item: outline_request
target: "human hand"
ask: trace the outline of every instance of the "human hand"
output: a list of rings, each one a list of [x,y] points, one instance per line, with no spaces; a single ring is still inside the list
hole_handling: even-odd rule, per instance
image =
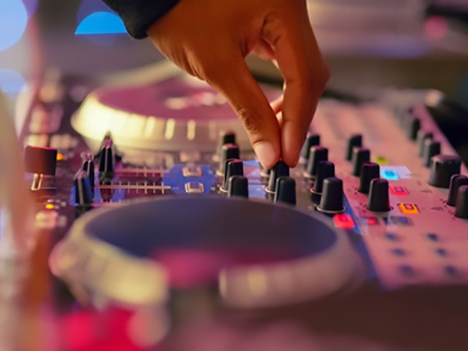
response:
[[[243,123],[259,160],[265,168],[271,168],[280,158],[293,168],[297,163],[299,154],[319,98],[328,79],[329,71],[320,53],[308,18],[305,0],[182,0],[179,4],[149,28],[148,34],[154,45],[169,59],[190,74],[204,80],[224,95]],[[273,60],[277,65],[284,80],[284,97],[272,107],[257,83],[249,71],[244,59],[251,51],[262,58]],[[281,111],[281,117],[277,119],[276,114]]]

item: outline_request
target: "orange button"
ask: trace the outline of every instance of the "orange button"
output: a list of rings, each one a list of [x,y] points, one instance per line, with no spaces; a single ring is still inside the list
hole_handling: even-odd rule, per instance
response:
[[[401,213],[406,214],[411,214],[409,215],[415,214],[419,214],[420,212],[416,204],[412,203],[399,203],[398,206],[401,212]]]
[[[355,227],[355,224],[353,218],[348,214],[336,214],[333,218],[335,227],[342,229],[351,229]]]
[[[407,189],[405,187],[401,186],[392,186],[391,185],[390,190],[393,195],[400,196],[405,196],[409,195],[409,193]]]

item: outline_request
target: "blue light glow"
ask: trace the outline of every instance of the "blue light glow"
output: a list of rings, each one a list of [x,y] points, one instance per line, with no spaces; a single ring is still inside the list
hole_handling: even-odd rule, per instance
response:
[[[21,0],[0,0],[0,51],[6,50],[16,44],[24,34],[28,20],[28,14],[25,6]]]
[[[127,32],[121,19],[116,15],[110,12],[95,12],[85,18],[78,26],[75,32],[75,35],[93,35],[116,34],[126,34]]]
[[[17,94],[23,91],[26,87],[26,83],[24,78],[17,72],[12,70],[6,69],[0,69],[0,86],[3,91],[8,94]]]
[[[395,171],[389,169],[383,170],[381,170],[381,177],[387,180],[399,180],[399,176],[398,175]]]
[[[77,12],[77,23],[81,23],[86,17],[93,13],[98,12],[110,12],[109,8],[100,0],[83,0]]]

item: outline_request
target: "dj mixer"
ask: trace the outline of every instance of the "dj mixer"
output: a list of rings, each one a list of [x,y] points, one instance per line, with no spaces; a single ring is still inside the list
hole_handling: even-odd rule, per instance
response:
[[[143,310],[152,312],[145,319],[158,333],[129,332],[127,350],[156,349],[171,328],[171,309],[164,308],[185,290],[197,295],[202,287],[206,294],[232,309],[248,311],[288,306],[326,297],[345,295],[364,288],[384,292],[414,286],[465,285],[468,280],[468,171],[430,112],[444,97],[436,91],[384,90],[371,99],[354,102],[325,98],[320,101],[297,167],[290,169],[281,161],[271,169],[262,168],[251,149],[243,127],[222,97],[210,88],[180,73],[165,76],[150,84],[91,87],[81,83],[45,82],[31,98],[21,130],[21,138],[24,142],[24,165],[29,189],[35,204],[35,226],[46,243],[43,247],[54,288],[50,298],[56,324],[87,323],[86,314],[118,306],[112,326],[119,330],[116,320],[130,318],[129,324],[140,318]],[[56,350],[107,349],[88,336],[89,346],[75,346],[65,331]],[[265,85],[266,96],[273,99],[281,92]],[[131,318],[121,310],[137,311]],[[106,324],[105,316],[98,321]]]

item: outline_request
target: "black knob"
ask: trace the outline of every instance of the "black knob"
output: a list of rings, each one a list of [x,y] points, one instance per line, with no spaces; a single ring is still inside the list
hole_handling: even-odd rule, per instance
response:
[[[365,163],[369,163],[370,161],[370,150],[366,148],[356,147],[353,149],[353,153],[352,160],[353,170],[352,174],[355,176],[360,176],[362,165]]]
[[[360,177],[360,185],[358,189],[359,192],[366,194],[368,194],[370,189],[370,184],[373,179],[380,178],[380,166],[376,163],[368,162],[370,163],[365,163],[362,165]]]
[[[234,132],[230,131],[221,131],[219,134],[216,152],[216,156],[220,159],[222,156],[222,149],[223,145],[230,144],[236,144],[236,135]]]
[[[274,193],[276,190],[277,178],[285,176],[289,177],[290,173],[289,174],[290,171],[289,166],[284,163],[283,161],[280,161],[271,169],[270,174],[268,187],[266,189],[267,192]]]
[[[85,207],[91,205],[93,201],[93,194],[91,185],[90,180],[86,172],[82,170],[77,172],[74,178],[74,186],[75,202],[77,206],[81,206]]]
[[[100,153],[99,162],[99,166],[100,178],[103,179],[111,178],[114,173],[115,157],[113,144],[111,139],[107,139]]]
[[[348,140],[347,145],[346,156],[346,160],[351,161],[353,156],[353,149],[356,147],[362,147],[362,135],[360,134],[354,134],[356,135],[352,135]]]
[[[313,178],[315,178],[317,174],[317,169],[319,162],[328,160],[328,149],[320,146],[313,146],[310,150],[310,154],[307,165],[306,170],[306,176]]]
[[[385,212],[391,210],[389,199],[389,184],[387,180],[378,178],[380,179],[374,179],[371,181],[368,202],[367,209],[371,211],[380,212]]]
[[[301,156],[305,161],[306,166],[307,164],[307,160],[309,159],[310,155],[310,151],[311,147],[320,145],[320,135],[316,134],[312,135],[309,135],[306,139],[301,151]]]
[[[424,154],[425,144],[426,140],[430,140],[433,139],[433,133],[431,132],[427,132],[421,129],[420,129],[417,136],[417,142],[419,150],[419,156],[421,156],[421,158]]]
[[[222,146],[221,151],[221,157],[220,155],[218,174],[223,175],[225,174],[225,171],[226,161],[230,159],[240,159],[240,153],[239,146],[235,144],[226,144]]]
[[[451,177],[456,174],[459,174],[461,169],[461,161],[460,157],[453,155],[437,155],[432,158],[431,163],[431,167],[429,184],[435,187],[442,188],[449,188],[450,182]]]
[[[248,187],[248,179],[245,177],[240,175],[236,175],[229,178],[228,187],[228,197],[243,197],[248,198],[249,194]]]
[[[421,122],[419,118],[410,118],[406,121],[405,130],[406,128],[406,133],[409,139],[412,140],[416,140],[417,138],[418,131],[420,130],[421,126]]]
[[[224,177],[224,181],[221,190],[227,193],[229,184],[229,179],[233,176],[242,176],[244,175],[243,168],[243,163],[241,160],[237,159],[231,159],[226,161]]]
[[[335,167],[334,163],[327,161],[322,161],[318,163],[317,175],[312,190],[311,189],[312,193],[319,195],[322,193],[323,189],[323,183],[325,179],[331,177],[335,177]]]
[[[432,157],[440,154],[441,152],[441,146],[440,142],[432,140],[433,139],[427,139],[424,141],[423,158],[423,162],[426,167],[430,167]]]
[[[450,180],[449,191],[448,200],[447,198],[446,204],[450,206],[455,206],[459,187],[463,185],[468,185],[468,177],[464,175],[458,174],[452,176]]]
[[[277,179],[276,190],[274,200],[275,203],[279,202],[284,203],[291,205],[296,205],[296,183],[294,179],[290,177],[280,177]]]
[[[468,185],[463,185],[459,187],[457,195],[455,216],[459,218],[466,219],[468,219]]]
[[[328,177],[323,182],[323,190],[321,199],[319,204],[317,208],[318,211],[331,214],[344,212],[343,187],[343,183],[341,179],[334,177]]]
[[[52,148],[44,147],[37,147],[27,145],[24,151],[24,162],[25,172],[37,174],[48,175],[54,176],[56,171],[57,155],[57,150]]]
[[[89,154],[86,154],[83,161],[82,170],[85,171],[89,179],[91,187],[94,189],[95,175],[95,167],[93,155]]]

